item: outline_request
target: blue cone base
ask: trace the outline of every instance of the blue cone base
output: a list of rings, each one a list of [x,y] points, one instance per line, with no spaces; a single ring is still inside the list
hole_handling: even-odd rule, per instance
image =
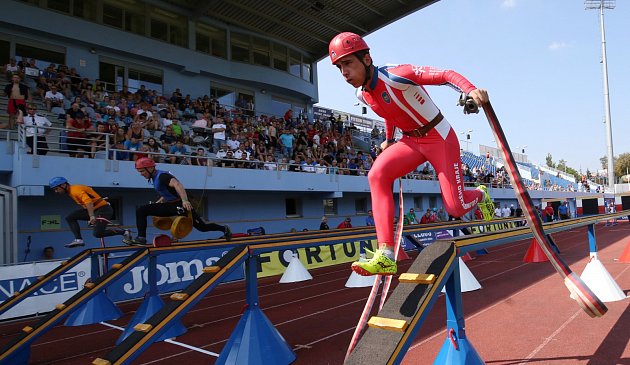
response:
[[[275,328],[260,309],[256,306],[253,310],[248,308],[242,316],[215,364],[217,365],[232,364],[265,365],[287,365],[292,363],[296,358],[295,354],[279,332]]]
[[[1,363],[2,365],[6,364],[15,365],[27,365],[29,364],[31,344],[22,346],[22,348],[16,351],[11,355],[6,358]]]
[[[118,345],[128,336],[135,331],[134,328],[137,324],[144,323],[158,311],[163,307],[164,303],[158,295],[151,295],[146,297],[126,327],[123,333],[118,339],[116,343]],[[170,326],[167,331],[158,338],[156,342],[161,341],[184,334],[187,330],[179,320],[178,320]]]
[[[450,339],[447,338],[434,362],[434,365],[481,365],[485,364],[470,342],[465,338],[461,338],[456,341],[457,343],[458,349],[456,349]]]
[[[480,255],[484,255],[488,254],[488,253],[487,249],[483,248],[485,249],[476,250],[476,253],[479,257]]]
[[[118,318],[123,315],[121,311],[109,298],[104,291],[102,291],[82,305],[69,315],[65,323],[66,326],[78,326],[99,323],[105,321],[113,320]]]

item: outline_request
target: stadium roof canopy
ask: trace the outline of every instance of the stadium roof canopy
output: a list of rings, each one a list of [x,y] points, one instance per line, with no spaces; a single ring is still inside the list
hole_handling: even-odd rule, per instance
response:
[[[378,29],[439,0],[268,0],[148,0],[149,3],[165,3],[187,12],[191,19],[206,17],[243,28],[259,34],[283,41],[309,53],[316,59],[320,59],[327,55],[328,42],[338,33],[348,30],[364,36]]]

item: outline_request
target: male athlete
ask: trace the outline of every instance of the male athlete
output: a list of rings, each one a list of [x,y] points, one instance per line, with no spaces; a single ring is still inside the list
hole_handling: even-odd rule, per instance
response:
[[[220,231],[224,233],[224,238],[229,242],[232,237],[231,228],[227,225],[220,225],[204,221],[195,210],[189,200],[185,189],[181,182],[168,172],[157,169],[154,160],[144,157],[138,159],[135,163],[135,167],[139,174],[153,184],[154,188],[159,195],[159,199],[154,203],[137,207],[136,212],[136,224],[138,228],[138,236],[135,238],[124,238],[123,243],[130,245],[146,245],[147,216],[168,217],[181,215],[187,211],[191,213],[193,223],[193,227],[202,232],[215,231]]]
[[[489,100],[486,90],[478,89],[461,75],[453,71],[407,65],[377,67],[373,65],[368,46],[362,38],[354,33],[344,32],[333,38],[329,45],[329,54],[332,62],[340,71],[345,80],[357,89],[357,95],[360,100],[371,107],[374,112],[385,119],[386,139],[381,145],[383,151],[375,161],[368,175],[379,248],[368,262],[353,262],[352,269],[360,275],[393,275],[398,271],[394,255],[394,237],[392,223],[394,216],[394,205],[391,191],[394,180],[410,172],[428,160],[434,168],[439,178],[444,206],[450,215],[460,217],[478,205],[484,211],[492,203],[486,187],[482,185],[473,190],[464,190],[460,156],[460,147],[456,133],[426,92],[423,85],[448,85],[467,94],[479,105]],[[399,128],[404,136],[397,142],[394,138],[394,128]]]
[[[56,193],[69,195],[81,208],[70,213],[66,218],[71,231],[76,238],[72,241],[64,246],[69,248],[85,246],[78,222],[80,220],[89,222],[93,227],[93,237],[100,238],[117,235],[121,235],[126,238],[130,237],[130,232],[121,228],[115,227],[107,227],[110,219],[112,219],[114,212],[110,204],[98,194],[89,186],[75,184],[71,185],[65,177],[53,177],[49,182],[49,187]]]

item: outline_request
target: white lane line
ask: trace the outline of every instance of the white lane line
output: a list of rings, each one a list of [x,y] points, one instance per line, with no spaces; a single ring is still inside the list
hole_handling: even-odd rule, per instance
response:
[[[170,339],[167,339],[163,341],[171,344],[189,349],[195,351],[208,355],[213,356],[218,358],[219,354],[186,344],[181,342]],[[119,330],[120,332],[124,331],[124,328],[104,322],[100,322],[102,325]]]

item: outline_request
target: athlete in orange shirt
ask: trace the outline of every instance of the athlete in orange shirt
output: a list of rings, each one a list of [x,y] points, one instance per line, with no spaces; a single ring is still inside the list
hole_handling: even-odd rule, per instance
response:
[[[66,217],[69,226],[76,239],[64,246],[69,248],[83,246],[85,245],[81,235],[80,227],[78,223],[79,220],[88,221],[93,227],[93,235],[97,238],[107,237],[117,235],[130,236],[130,231],[114,227],[107,227],[108,222],[113,216],[114,211],[110,204],[99,195],[90,187],[83,185],[70,185],[65,177],[55,177],[50,180],[49,185],[54,192],[61,194],[68,194],[82,209],[75,210]]]

